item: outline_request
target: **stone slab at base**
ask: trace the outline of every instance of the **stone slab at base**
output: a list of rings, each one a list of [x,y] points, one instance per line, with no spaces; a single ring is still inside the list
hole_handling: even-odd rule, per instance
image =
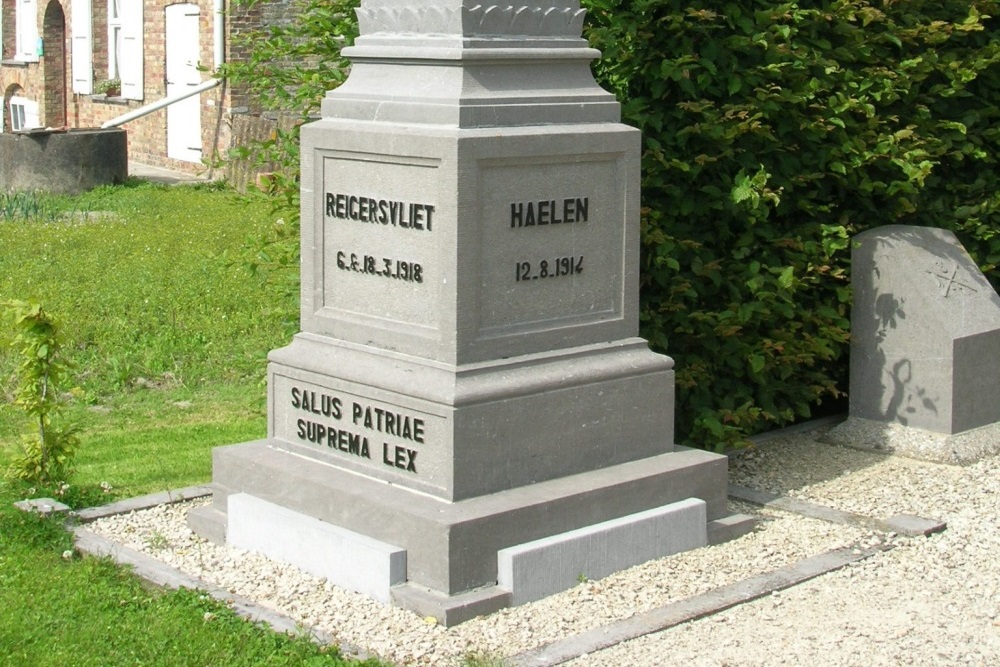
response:
[[[405,584],[392,589],[391,593],[392,603],[398,607],[412,611],[424,617],[432,617],[445,627],[451,627],[480,616],[484,616],[511,606],[511,592],[495,586],[486,587],[458,595],[448,596],[414,584]]]
[[[955,465],[966,465],[1000,452],[1000,424],[993,424],[951,435],[892,423],[855,417],[851,417],[831,430],[820,440],[834,444],[860,449],[890,453],[925,461]]]
[[[37,498],[17,501],[13,504],[16,508],[22,511],[35,512],[45,515],[66,513],[70,510],[69,506],[52,498]]]
[[[922,536],[926,537],[936,533],[942,532],[948,527],[945,522],[933,519],[929,519],[910,514],[897,514],[884,521],[885,527],[899,534],[913,537],[918,536]]]
[[[406,581],[406,551],[358,533],[346,530],[244,493],[229,497],[227,534],[230,545],[260,553],[272,559],[292,564],[307,572],[327,579],[341,588],[364,594],[380,602],[390,603],[390,588]]]
[[[441,619],[453,610],[456,619],[470,603],[465,596],[497,585],[497,553],[503,549],[692,498],[700,498],[705,504],[707,521],[714,521],[728,515],[725,491],[727,458],[712,453],[679,447],[670,453],[457,502],[448,502],[354,473],[291,452],[266,440],[214,449],[214,504],[191,511],[188,523],[201,526],[200,535],[226,535],[219,523],[227,521],[229,497],[243,492],[344,529],[363,534],[407,551],[407,585],[425,589],[434,595],[392,596],[397,604],[405,597],[410,603],[405,605],[421,614]],[[496,594],[472,605],[472,614],[494,612]]]
[[[540,599],[575,586],[580,577],[599,579],[621,570],[658,558],[707,545],[707,536],[705,502],[694,498],[500,550],[498,554],[498,586],[512,592],[512,604],[519,605]]]
[[[215,544],[226,544],[227,519],[226,514],[220,511],[213,505],[208,505],[190,510],[187,515],[187,526],[197,535]]]
[[[754,516],[746,514],[734,514],[708,522],[707,527],[708,545],[717,545],[743,536],[752,532],[756,528],[757,520]]]

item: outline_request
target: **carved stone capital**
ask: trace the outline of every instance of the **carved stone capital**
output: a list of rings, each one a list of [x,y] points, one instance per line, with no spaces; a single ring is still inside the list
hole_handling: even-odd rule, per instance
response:
[[[357,11],[361,35],[390,34],[458,35],[469,37],[580,38],[586,10],[580,8],[578,2],[545,2],[541,0],[531,3],[505,4],[500,5],[441,0],[435,3],[414,1],[407,4],[398,4],[383,0],[364,3]]]

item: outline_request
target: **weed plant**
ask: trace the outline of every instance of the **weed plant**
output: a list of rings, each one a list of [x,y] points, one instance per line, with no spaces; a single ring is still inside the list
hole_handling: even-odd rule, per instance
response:
[[[66,205],[67,199],[45,195],[38,192],[20,192],[4,193],[0,192],[0,221],[8,221],[21,220],[35,222],[49,223],[87,216],[75,207]]]
[[[80,426],[82,444],[75,463],[82,483],[110,482],[122,495],[135,495],[203,482],[210,476],[210,447],[262,437],[264,429],[264,376],[267,352],[287,342],[286,313],[298,309],[294,294],[270,281],[266,268],[252,267],[246,260],[247,249],[272,229],[275,215],[267,198],[246,198],[214,186],[168,187],[133,181],[125,186],[98,188],[75,198],[52,199],[63,210],[87,210],[89,216],[55,223],[20,218],[0,224],[0,300],[19,299],[35,301],[60,318],[66,342],[64,353],[76,368],[65,408],[66,419]],[[16,359],[9,349],[0,352],[0,458],[2,468],[9,464],[25,419],[11,407]]]

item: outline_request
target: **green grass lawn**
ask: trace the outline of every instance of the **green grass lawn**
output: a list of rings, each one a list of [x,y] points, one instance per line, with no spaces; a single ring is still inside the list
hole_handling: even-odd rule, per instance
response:
[[[210,481],[212,447],[263,437],[266,427],[264,374],[267,351],[288,342],[290,317],[297,313],[297,299],[284,280],[248,269],[276,218],[266,199],[239,197],[217,187],[165,187],[133,182],[125,186],[99,189],[76,198],[44,198],[47,215],[26,219],[0,208],[0,300],[36,300],[61,321],[67,357],[77,365],[72,387],[64,387],[66,401],[62,419],[80,425],[81,444],[64,499],[75,508]],[[155,590],[104,559],[64,557],[72,542],[59,522],[17,512],[11,504],[31,492],[27,484],[4,477],[0,484],[0,666],[87,665],[356,665],[301,638],[291,638],[254,626],[197,592]],[[11,404],[16,360],[4,346],[0,353],[0,466],[3,472],[18,450],[19,436],[30,424]],[[9,320],[0,320],[0,342],[10,335]],[[34,489],[34,495],[52,494],[54,489]]]

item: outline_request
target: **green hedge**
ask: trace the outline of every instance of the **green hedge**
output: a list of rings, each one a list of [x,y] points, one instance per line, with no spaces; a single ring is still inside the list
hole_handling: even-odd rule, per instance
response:
[[[746,434],[811,416],[820,402],[833,400],[846,390],[849,320],[849,237],[868,228],[892,223],[947,227],[955,231],[988,273],[1000,257],[997,151],[1000,128],[999,3],[941,0],[806,2],[675,0],[589,0],[589,39],[604,55],[595,67],[599,80],[623,102],[624,121],[643,130],[642,334],[677,361],[678,440],[717,449],[740,443]]]

